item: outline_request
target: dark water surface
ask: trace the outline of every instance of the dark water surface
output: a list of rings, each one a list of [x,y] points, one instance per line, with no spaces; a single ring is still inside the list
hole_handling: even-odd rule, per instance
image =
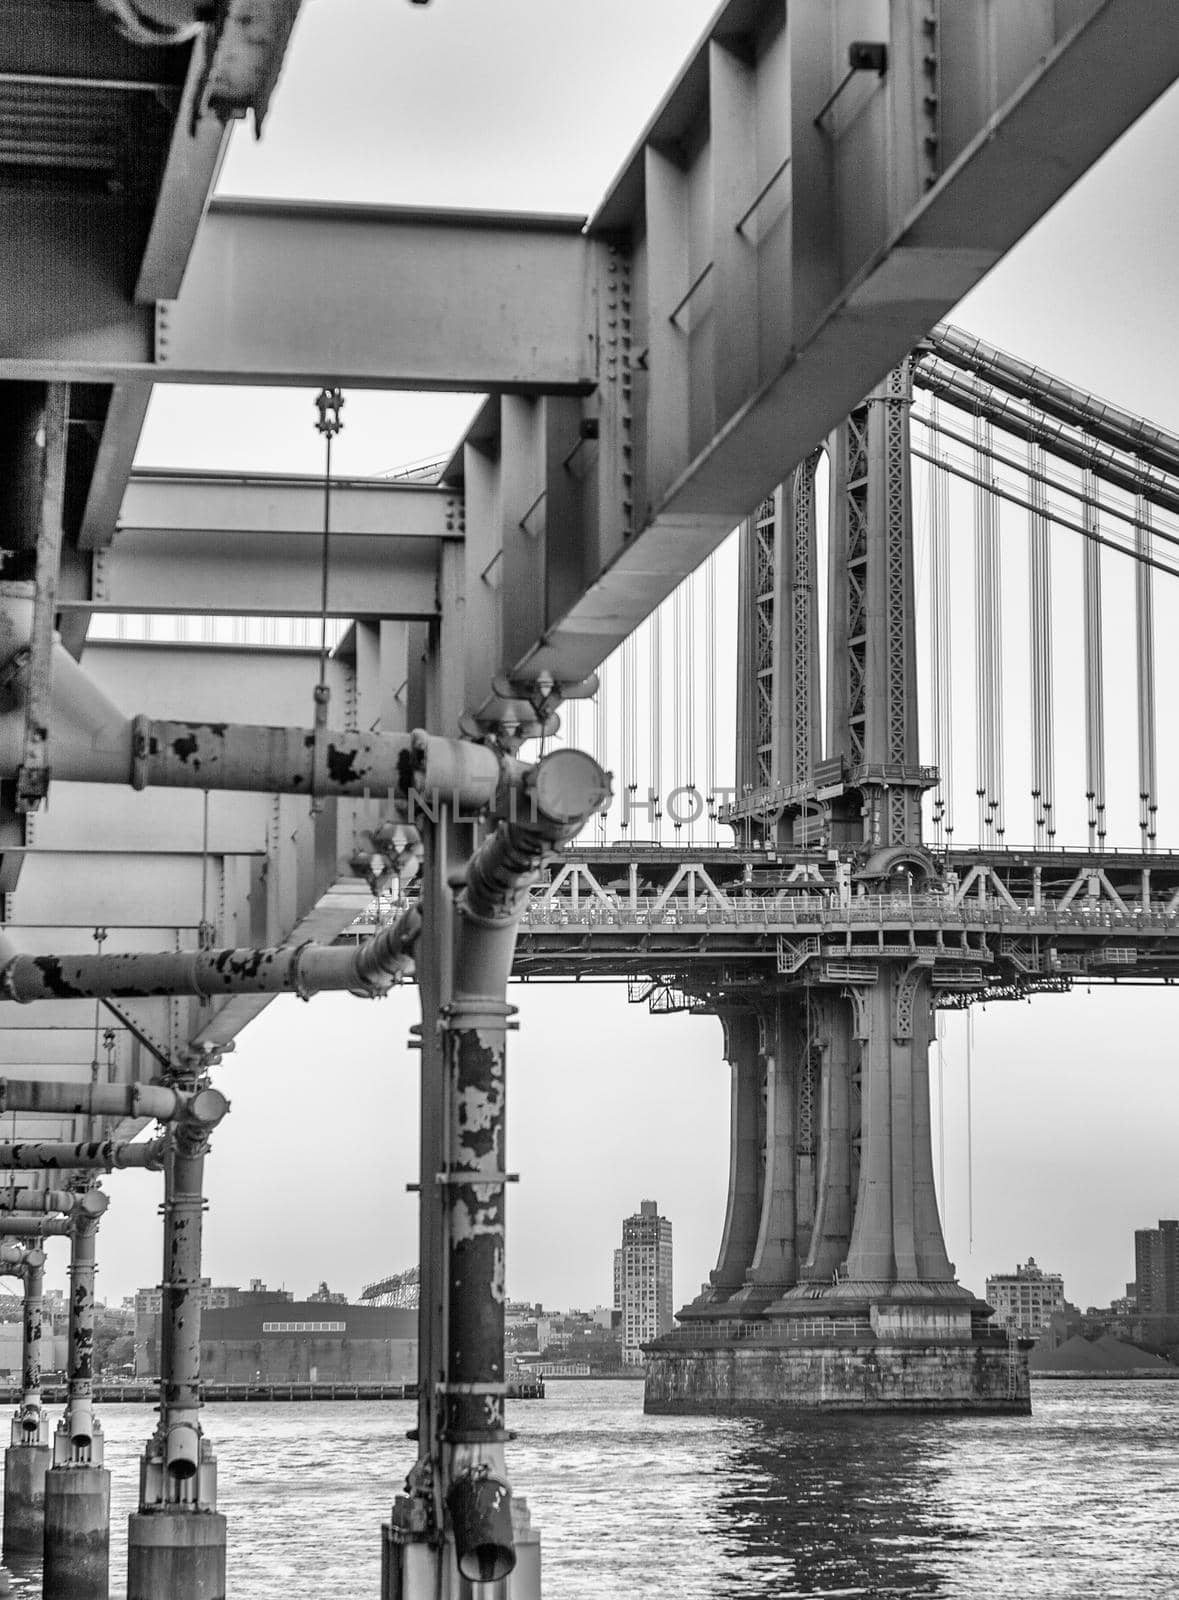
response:
[[[636,1595],[697,1599],[925,1596],[987,1600],[997,1597],[1179,1600],[1179,1382],[1037,1383],[1033,1418],[819,1418],[783,1423],[642,1416],[642,1384],[553,1381],[546,1400],[511,1406],[513,1480],[541,1529],[545,1600],[623,1600]],[[220,1463],[220,1508],[229,1517],[229,1590],[232,1600],[377,1600],[380,1524],[411,1460],[412,1404],[360,1404],[212,1406],[203,1414]],[[112,1469],[112,1596],[125,1596],[126,1519],[137,1493],[137,1457],[155,1418],[149,1407],[106,1407],[107,1465]],[[35,1573],[14,1593],[40,1594]]]

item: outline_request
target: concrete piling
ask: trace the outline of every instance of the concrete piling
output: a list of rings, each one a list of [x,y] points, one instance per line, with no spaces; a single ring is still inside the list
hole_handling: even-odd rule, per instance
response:
[[[100,1466],[53,1465],[45,1476],[43,1590],[46,1600],[109,1600],[109,1545],[110,1473]]]
[[[174,1509],[170,1512],[138,1512],[129,1516],[127,1600],[224,1600],[226,1593],[226,1517],[213,1511],[179,1513]]]
[[[51,1453],[47,1445],[21,1443],[10,1446],[5,1452],[3,1522],[3,1555],[5,1559],[12,1555],[40,1555],[43,1548],[46,1474],[49,1468]]]

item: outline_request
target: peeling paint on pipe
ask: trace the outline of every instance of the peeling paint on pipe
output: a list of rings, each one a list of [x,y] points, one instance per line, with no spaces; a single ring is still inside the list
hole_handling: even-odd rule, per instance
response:
[[[0,1218],[23,1212],[38,1213],[69,1213],[77,1198],[76,1194],[69,1190],[45,1189],[8,1185],[0,1188]]]
[[[94,1432],[93,1391],[94,1296],[96,1237],[100,1220],[109,1203],[107,1197],[97,1190],[89,1190],[77,1197],[72,1217],[69,1324],[67,1370],[68,1387],[65,1428],[73,1450],[85,1459],[90,1448]]]
[[[40,1238],[51,1237],[64,1237],[70,1234],[72,1225],[68,1217],[53,1217],[15,1216],[11,1215],[0,1215],[0,1237],[6,1236]]]
[[[190,994],[208,998],[240,993],[295,993],[305,998],[316,992],[346,991],[364,995],[381,994],[412,970],[411,950],[421,928],[420,912],[412,906],[393,924],[358,946],[304,944],[269,948],[101,955],[12,957],[0,972],[0,996],[24,1004],[41,1000]],[[141,1115],[162,1115],[145,1107]],[[159,1090],[160,1104],[171,1091]]]
[[[22,1326],[22,1397],[19,1417],[23,1443],[31,1445],[39,1442],[42,1407],[40,1354],[43,1318],[43,1285],[45,1256],[42,1251],[29,1249],[26,1253],[24,1267],[24,1292]],[[71,1225],[67,1219],[51,1219],[67,1231]]]
[[[0,1079],[0,1112],[42,1112],[47,1114],[134,1117],[145,1117],[163,1121],[171,1120],[184,1103],[184,1097],[174,1089],[159,1085],[81,1084],[43,1080]]]
[[[195,1093],[170,1131],[164,1209],[164,1248],[160,1426],[166,1473],[177,1483],[196,1476],[200,1462],[200,1399],[201,1267],[204,1165],[212,1132],[229,1110],[229,1103],[217,1090],[206,1088]]]
[[[103,1169],[109,1171],[119,1168],[146,1168],[150,1170],[162,1170],[164,1155],[164,1139],[144,1142],[116,1141],[84,1141],[73,1143],[22,1141],[0,1146],[0,1169]]]
[[[609,797],[609,779],[596,762],[578,751],[560,751],[545,758],[527,773],[523,792],[529,806],[526,818],[510,815],[499,822],[471,859],[458,905],[452,1002],[443,1015],[443,1057],[448,1078],[450,1116],[444,1173],[446,1218],[447,1358],[442,1432],[448,1451],[448,1476],[455,1491],[472,1473],[494,1472],[498,1492],[495,1543],[496,1575],[507,1573],[516,1565],[510,1532],[510,1494],[498,1476],[506,1434],[504,1419],[506,1032],[512,1009],[505,1000],[518,924],[530,885],[549,850],[575,836]]]

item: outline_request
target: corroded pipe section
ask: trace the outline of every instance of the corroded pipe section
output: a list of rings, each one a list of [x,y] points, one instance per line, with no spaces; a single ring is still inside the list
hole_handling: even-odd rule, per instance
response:
[[[67,1216],[55,1217],[18,1216],[9,1214],[0,1216],[0,1237],[32,1238],[65,1237],[71,1233],[72,1224]]]
[[[159,1171],[163,1165],[165,1140],[158,1139],[140,1143],[109,1140],[72,1143],[46,1142],[18,1142],[0,1146],[0,1169],[69,1169],[74,1168],[111,1170],[136,1167]]]
[[[16,1213],[69,1213],[77,1197],[72,1191],[66,1190],[7,1186],[0,1189],[0,1218]]]
[[[18,1416],[22,1443],[35,1446],[40,1440],[42,1408],[40,1355],[43,1323],[42,1311],[45,1255],[39,1249],[26,1250],[23,1270],[24,1286],[22,1344],[22,1396]],[[67,1219],[52,1219],[68,1227]]]
[[[160,1425],[165,1472],[174,1483],[196,1476],[200,1460],[199,1394],[201,1313],[201,1262],[204,1165],[212,1132],[229,1110],[228,1101],[215,1089],[205,1087],[192,1096],[170,1132],[164,1213],[163,1330]]]
[[[71,956],[14,956],[0,971],[0,996],[24,1004],[45,1000],[189,994],[209,998],[239,993],[294,993],[306,998],[315,992],[346,991],[368,996],[382,993],[412,970],[411,950],[420,930],[420,913],[413,906],[391,925],[358,946],[305,944],[270,948]],[[49,1090],[66,1089],[81,1095],[81,1088],[54,1085]],[[140,1115],[162,1116],[145,1105]],[[173,1090],[158,1090],[161,1103]]]
[[[437,1176],[445,1187],[447,1226],[447,1363],[443,1394],[443,1436],[449,1450],[447,1502],[462,1576],[477,1582],[503,1579],[515,1566],[508,1487],[503,1463],[505,1379],[504,1336],[505,1280],[505,1042],[511,1007],[505,1002],[518,924],[529,887],[549,850],[576,834],[609,797],[609,778],[591,758],[575,751],[559,751],[540,761],[526,779],[527,818],[503,818],[471,859],[458,909],[452,1002],[443,1019],[443,1057],[448,1078],[450,1115],[445,1170]]]
[[[480,744],[431,736],[418,729],[412,733],[367,733],[306,728],[126,717],[59,643],[52,654],[53,774],[67,780],[129,784],[138,789],[156,786],[314,795],[327,798],[384,794],[405,799],[416,793],[430,810],[434,795],[468,811],[484,810],[523,768]],[[0,770],[13,770],[20,760],[23,719],[12,715],[0,720]],[[0,641],[10,660],[28,640],[32,605],[26,604],[14,618],[10,637]]]
[[[96,1265],[96,1236],[100,1220],[108,1205],[108,1198],[97,1190],[88,1190],[77,1197],[72,1216],[69,1325],[67,1374],[68,1390],[64,1427],[73,1458],[83,1464],[88,1463],[96,1426],[93,1409],[94,1288]]]
[[[172,1120],[182,1105],[184,1098],[179,1091],[165,1086],[137,1084],[80,1084],[43,1080],[0,1079],[0,1112],[39,1112],[47,1114],[151,1118],[162,1121]]]

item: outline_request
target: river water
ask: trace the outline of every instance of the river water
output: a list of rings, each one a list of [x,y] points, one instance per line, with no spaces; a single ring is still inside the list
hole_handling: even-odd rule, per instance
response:
[[[542,1533],[545,1600],[717,1600],[935,1596],[947,1599],[1170,1600],[1179,1596],[1179,1382],[1034,1382],[1032,1418],[816,1418],[770,1421],[643,1417],[641,1383],[549,1382],[547,1400],[512,1404],[512,1476]],[[212,1405],[203,1416],[219,1460],[220,1507],[229,1517],[229,1593],[233,1600],[377,1600],[380,1523],[412,1457],[404,1433],[414,1422],[412,1403]],[[102,1414],[113,1486],[111,1596],[125,1597],[126,1519],[137,1491],[137,1456],[155,1418],[149,1407],[114,1407]],[[37,1573],[18,1575],[14,1593],[40,1595]]]

